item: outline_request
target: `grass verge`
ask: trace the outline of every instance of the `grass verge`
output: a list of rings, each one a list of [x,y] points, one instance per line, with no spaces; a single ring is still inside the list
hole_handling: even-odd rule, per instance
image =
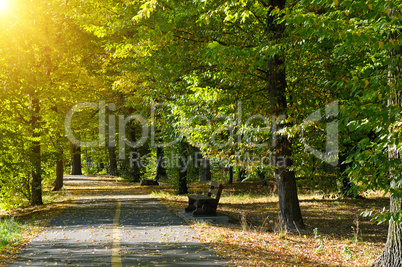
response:
[[[24,225],[13,218],[9,219],[1,219],[0,222],[0,250],[2,251],[8,248],[10,244],[12,244],[20,242],[21,240],[20,234],[23,230]]]
[[[4,266],[11,262],[12,260],[16,258],[17,254],[39,231],[39,227],[35,225],[34,220],[24,222],[13,218],[15,217],[9,218],[4,218],[0,220],[0,265]]]

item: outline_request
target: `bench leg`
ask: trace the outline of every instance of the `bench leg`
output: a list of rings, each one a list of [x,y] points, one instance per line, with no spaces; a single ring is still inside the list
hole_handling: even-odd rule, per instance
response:
[[[205,216],[217,216],[216,211],[217,207],[217,203],[216,200],[197,200],[195,205],[196,209],[193,211],[193,215],[194,217]]]
[[[189,203],[187,207],[185,208],[185,212],[194,212],[192,211],[196,210],[195,202],[196,202],[195,200],[189,197]]]

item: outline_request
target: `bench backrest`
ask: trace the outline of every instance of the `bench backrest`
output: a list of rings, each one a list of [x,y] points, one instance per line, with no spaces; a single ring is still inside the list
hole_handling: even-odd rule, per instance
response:
[[[210,186],[209,190],[208,188],[207,190],[207,194],[209,197],[213,197],[211,196],[213,195],[217,196],[214,198],[219,202],[220,197],[223,189],[223,185],[222,184],[215,181],[211,181],[208,183]]]

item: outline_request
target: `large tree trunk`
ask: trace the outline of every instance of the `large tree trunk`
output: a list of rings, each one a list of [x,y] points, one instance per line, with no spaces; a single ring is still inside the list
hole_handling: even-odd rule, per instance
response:
[[[294,164],[290,158],[291,154],[290,146],[292,146],[285,136],[281,138],[279,138],[280,141],[277,147],[278,152],[275,156],[277,165],[276,173],[276,179],[278,191],[282,225],[287,230],[303,229],[305,228],[300,209],[299,202],[297,194],[297,188],[296,183],[295,176],[294,172],[288,169]]]
[[[31,162],[33,166],[32,171],[31,196],[31,206],[39,205],[43,205],[42,196],[42,186],[41,181],[42,183],[41,170],[41,156],[40,135],[41,137],[40,130],[40,125],[41,121],[40,114],[40,105],[39,100],[35,94],[32,98],[32,117],[31,121],[33,142],[32,143],[32,149]]]
[[[72,162],[72,175],[82,175],[82,171],[81,156],[81,147],[73,144],[73,148],[72,153],[73,153]]]
[[[375,262],[372,266],[379,267],[393,267],[402,266],[402,225],[399,224],[391,219],[389,225],[387,240],[383,253]],[[392,60],[390,67],[391,69],[395,59],[399,61],[396,65],[389,73],[389,83],[394,84],[394,88],[398,88],[401,84],[400,77],[402,73],[402,66],[400,58],[402,54],[402,45],[399,49],[390,51],[389,55]],[[390,212],[402,212],[402,200],[391,196],[390,203]],[[394,93],[388,100],[388,105],[395,105],[402,106],[402,92],[395,90]],[[389,148],[388,158],[401,158],[401,156],[396,149]],[[391,187],[400,189],[400,183],[398,178],[392,176],[390,177],[391,183]],[[390,34],[389,39],[398,40],[400,32],[395,32]],[[399,10],[396,15],[400,15]]]
[[[276,177],[281,215],[282,226],[289,230],[302,229],[305,227],[302,219],[297,193],[296,181],[294,172],[290,170],[293,163],[291,159],[291,143],[286,136],[276,136],[277,121],[272,122],[273,129],[272,130],[275,137],[273,141],[273,149],[276,151],[274,156],[276,165]],[[286,116],[287,109],[286,90],[286,73],[284,63],[284,57],[276,55],[268,60],[267,77],[267,89],[269,93],[271,112],[277,119],[281,116]],[[279,39],[283,38],[283,34],[285,30],[285,24],[278,24],[274,15],[269,11],[267,18],[267,26],[266,30],[267,34],[273,34],[273,38]],[[286,0],[269,0],[268,4],[272,6],[271,10],[277,8],[282,10],[285,6]]]
[[[385,247],[383,252],[381,256],[377,259],[373,265],[373,267],[398,267],[402,266],[402,225],[399,224],[391,220],[389,223],[388,235]],[[400,212],[402,207],[401,204],[401,200],[391,197],[390,206],[390,212]]]
[[[54,191],[58,191],[62,189],[63,185],[64,167],[64,161],[62,156],[57,160],[56,167],[56,177],[55,184],[53,190]]]

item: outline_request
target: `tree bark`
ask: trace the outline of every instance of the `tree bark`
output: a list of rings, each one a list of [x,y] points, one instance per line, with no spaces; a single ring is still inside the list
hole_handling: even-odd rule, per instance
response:
[[[398,267],[402,266],[402,225],[399,224],[391,220],[389,224],[388,234],[386,244],[381,256],[377,259],[373,265],[373,267]],[[401,204],[401,200],[391,197],[390,204],[390,212],[400,212],[402,207]]]
[[[54,191],[58,191],[62,189],[63,185],[64,166],[64,161],[61,156],[61,158],[58,159],[56,165],[56,177],[55,184],[53,190]]]
[[[291,141],[285,136],[276,136],[277,126],[276,118],[272,125],[272,131],[274,136],[273,141],[274,156],[276,167],[276,179],[279,197],[279,202],[281,214],[282,227],[289,230],[301,229],[305,228],[302,217],[297,194],[297,189],[295,175],[290,169],[293,164],[291,157]],[[286,91],[287,86],[286,81],[286,74],[283,56],[275,55],[268,60],[267,75],[267,90],[269,94],[271,113],[277,118],[282,116],[286,117],[287,106]],[[278,39],[282,38],[285,31],[285,25],[277,23],[275,16],[268,10],[266,33],[273,36],[270,38]],[[285,8],[286,0],[269,0],[268,5],[272,6],[271,10],[276,8],[281,9]]]
[[[229,168],[229,179],[228,183],[231,184],[233,183],[233,168],[231,165]]]
[[[238,172],[237,180],[238,182],[242,182],[246,177],[245,176],[246,172],[245,171],[242,167],[239,167]]]
[[[141,164],[134,164],[131,166],[130,175],[130,181],[133,182],[140,182],[141,178],[141,170],[142,166],[139,165]],[[130,131],[131,129],[130,136],[131,142],[135,142],[137,141],[136,132],[136,126],[134,121],[132,121],[130,125]],[[141,157],[141,153],[138,152],[136,148],[130,148],[132,153],[137,154],[138,154],[139,157]]]
[[[73,144],[73,148],[72,153],[73,153],[72,164],[72,175],[82,175],[82,171],[81,156],[81,147]]]
[[[345,197],[354,197],[354,195],[352,191],[351,193],[352,185],[350,180],[345,173],[348,166],[348,164],[342,163],[346,160],[346,156],[345,154],[341,154],[340,156],[339,175],[342,183],[341,185],[340,192],[341,190],[341,195]]]
[[[116,147],[114,146],[109,146],[108,149],[109,159],[109,163],[108,174],[113,176],[117,176],[117,164],[116,151]]]
[[[276,155],[276,163],[284,159],[285,164],[278,164],[275,174],[276,174],[276,179],[279,198],[279,202],[281,214],[281,220],[283,228],[289,230],[304,229],[305,227],[302,217],[297,194],[297,189],[295,176],[294,172],[288,169],[294,164],[290,158],[291,154],[290,147],[290,143],[286,137],[281,137],[277,149],[279,151]]]
[[[188,193],[187,180],[187,167],[189,166],[185,166],[185,161],[184,163],[181,159],[180,161],[178,173],[179,178],[178,185],[178,193],[181,194],[186,194]],[[188,158],[187,148],[188,146],[184,139],[182,139],[180,143],[180,155],[182,160],[186,161]]]
[[[211,180],[212,176],[210,162],[208,159],[204,158],[203,158],[201,166],[200,182],[212,181]]]
[[[188,193],[187,180],[187,170],[179,170],[179,187],[178,194],[186,194]]]
[[[31,205],[34,206],[39,205],[43,205],[42,196],[42,186],[41,181],[42,183],[41,168],[41,151],[40,136],[41,138],[40,129],[41,125],[40,109],[40,105],[39,100],[35,94],[31,97],[32,105],[32,115],[31,122],[33,142],[32,143],[32,147],[31,164],[33,165],[32,172],[31,195]]]
[[[265,187],[268,186],[268,185],[266,177],[266,172],[264,170],[258,169],[257,172],[258,177],[260,178],[261,184],[261,185]]]
[[[158,180],[167,178],[167,174],[165,166],[164,153],[164,148],[159,146],[156,147],[157,159],[157,166],[155,180],[159,181]]]
[[[395,267],[402,266],[402,225],[396,222],[391,219],[389,223],[388,235],[385,247],[381,256],[374,262],[373,267]],[[389,57],[391,58],[390,69],[396,59],[398,62],[395,67],[395,69],[391,69],[389,73],[389,84],[394,84],[394,88],[398,88],[401,82],[399,77],[402,73],[402,66],[400,58],[402,54],[402,45],[398,49],[389,51]],[[394,213],[398,212],[402,212],[402,200],[394,197],[391,194],[390,203],[390,212]],[[388,105],[395,105],[402,106],[402,93],[396,89],[388,101]],[[388,158],[401,158],[401,156],[396,149],[389,147]],[[400,190],[401,187],[397,177],[390,176],[391,183],[391,187]],[[397,31],[389,35],[389,39],[398,40],[400,32]],[[400,15],[399,10],[396,15]],[[394,11],[390,12],[394,14]]]

